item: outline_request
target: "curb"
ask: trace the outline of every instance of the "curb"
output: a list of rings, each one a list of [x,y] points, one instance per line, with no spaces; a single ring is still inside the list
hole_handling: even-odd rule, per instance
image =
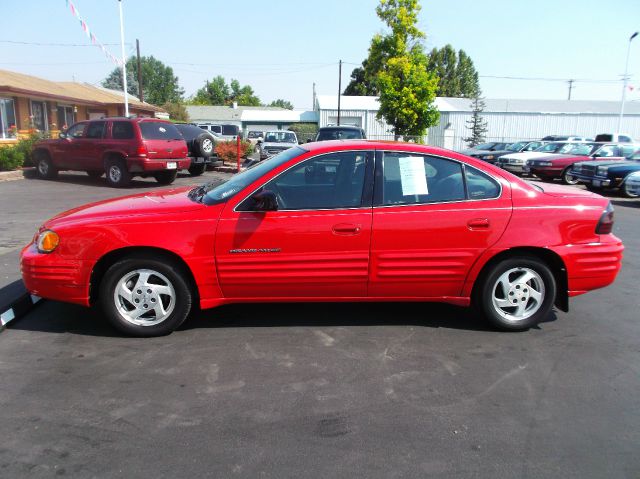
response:
[[[8,290],[8,295],[12,298],[7,301],[3,301],[0,307],[0,331],[4,329],[8,323],[25,315],[37,304],[41,301],[40,297],[28,293],[21,281],[17,281],[0,290],[0,294]]]

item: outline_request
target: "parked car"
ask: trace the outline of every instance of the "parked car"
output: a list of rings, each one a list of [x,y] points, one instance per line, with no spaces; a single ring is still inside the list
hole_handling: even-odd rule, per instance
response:
[[[632,197],[640,197],[640,170],[630,174],[627,178],[625,183],[626,185],[626,189]]]
[[[524,330],[545,319],[554,305],[566,312],[569,298],[612,283],[620,269],[623,245],[612,233],[614,210],[607,199],[585,190],[553,184],[533,185],[482,161],[443,149],[410,143],[346,141],[314,143],[293,147],[222,182],[129,196],[75,208],[44,223],[21,255],[23,278],[28,291],[41,297],[84,305],[100,304],[107,318],[121,331],[138,336],[154,336],[169,333],[182,323],[195,303],[203,309],[231,303],[255,302],[404,301],[434,301],[477,306],[494,326],[507,330]]]
[[[504,150],[495,150],[487,151],[481,150],[468,153],[468,156],[480,159],[489,163],[494,164],[498,161],[499,158],[507,154],[530,151],[532,151],[544,145],[545,143],[541,141],[520,141],[508,145]]]
[[[632,143],[634,142],[630,135],[625,134],[613,133],[605,133],[596,135],[595,141],[604,142]]]
[[[559,178],[563,183],[573,185],[577,184],[579,180],[571,175],[571,169],[573,165],[579,162],[588,161],[601,158],[606,158],[610,160],[623,160],[626,156],[635,151],[634,145],[597,143],[593,143],[581,143],[572,154],[551,156],[540,159],[532,159],[528,160],[524,168],[524,172],[532,174],[543,180],[550,181]]]
[[[213,134],[207,131],[204,131],[196,126],[188,124],[174,124],[184,139],[187,145],[190,164],[188,169],[191,176],[200,176],[205,172],[207,165],[212,163],[211,159],[215,154],[215,150],[216,140]]]
[[[486,142],[474,146],[460,151],[460,153],[470,156],[477,157],[477,155],[484,155],[489,154],[494,151],[501,151],[506,149],[510,144],[505,142]]]
[[[500,167],[515,174],[524,174],[527,161],[531,159],[540,159],[561,154],[569,154],[581,151],[585,148],[582,143],[572,142],[566,142],[554,142],[548,143],[535,150],[531,151],[504,155],[499,158],[496,164]]]
[[[211,132],[217,135],[224,141],[231,141],[236,140],[238,136],[241,136],[241,131],[239,125],[229,124],[198,123],[195,125],[200,128]]]
[[[255,146],[256,145],[264,139],[264,131],[249,130],[247,134],[247,139],[251,144]]]
[[[147,118],[106,118],[80,122],[73,125],[56,139],[41,140],[35,143],[32,151],[38,175],[45,179],[54,179],[61,170],[85,171],[92,177],[98,177],[106,173],[107,183],[114,187],[127,187],[132,177],[139,176],[145,177],[152,176],[161,184],[170,184],[175,180],[178,170],[189,168],[191,162],[187,155],[187,145],[177,128],[169,121]]]
[[[586,184],[588,188],[598,190],[619,189],[620,193],[627,197],[634,198],[638,196],[634,189],[630,189],[626,181],[630,174],[640,171],[640,150],[626,157],[625,161],[616,161],[606,160],[582,162],[574,165],[570,173],[581,182]]]
[[[259,152],[260,160],[264,160],[285,150],[298,145],[298,140],[295,132],[282,130],[278,130],[276,131],[270,131],[265,133],[264,141],[259,144]]]
[[[354,126],[344,125],[336,126],[328,126],[319,128],[314,141],[343,140],[362,139],[366,139],[365,131],[361,128]]]
[[[570,141],[574,142],[587,141],[594,141],[595,138],[590,138],[582,136],[572,135],[549,135],[542,138],[542,141],[556,142],[559,141]],[[595,141],[613,141],[611,140],[596,140]]]

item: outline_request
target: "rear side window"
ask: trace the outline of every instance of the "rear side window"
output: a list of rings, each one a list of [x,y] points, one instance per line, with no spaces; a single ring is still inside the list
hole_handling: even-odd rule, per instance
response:
[[[115,121],[112,125],[112,139],[134,139],[134,132],[132,123],[128,122],[120,121]]]
[[[466,164],[465,171],[467,194],[468,199],[473,200],[497,198],[500,193],[500,186],[496,181],[481,171]]]
[[[106,124],[106,122],[102,121],[94,122],[89,124],[86,134],[86,138],[93,139],[99,139],[103,138]]]
[[[236,125],[222,125],[222,134],[225,135],[237,136],[239,132],[239,127]]]
[[[169,123],[159,122],[148,122],[140,122],[139,124],[143,139],[154,140],[169,140],[180,139],[182,138],[175,126]]]
[[[222,134],[222,127],[219,125],[211,125],[210,127],[210,131],[220,134]]]

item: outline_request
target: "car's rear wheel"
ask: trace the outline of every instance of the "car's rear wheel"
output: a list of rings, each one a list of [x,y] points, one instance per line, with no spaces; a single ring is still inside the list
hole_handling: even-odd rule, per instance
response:
[[[189,172],[191,176],[199,176],[203,174],[205,172],[206,168],[206,163],[201,163],[197,164],[192,164],[189,168]]]
[[[112,159],[107,161],[105,169],[107,183],[113,187],[125,187],[129,185],[131,180],[131,174],[127,169],[124,161],[120,159]]]
[[[625,181],[622,186],[621,185],[620,191],[622,195],[623,196],[627,198],[636,198],[640,197],[640,195],[632,191],[628,186],[627,182]]]
[[[172,263],[144,257],[131,257],[113,264],[107,271],[100,286],[100,301],[104,313],[114,327],[125,334],[141,337],[161,336],[170,333],[182,324],[191,310],[193,294],[182,270]]]
[[[173,170],[169,171],[156,172],[154,176],[157,182],[162,185],[168,185],[174,182],[177,176],[177,170]]]
[[[571,168],[573,166],[568,166],[563,172],[561,178],[563,183],[569,185],[575,185],[579,183],[579,179],[570,174]]]
[[[508,331],[518,331],[525,330],[537,324],[548,316],[553,306],[556,292],[556,284],[554,276],[548,266],[536,258],[527,256],[504,259],[493,267],[484,278],[477,300],[485,316],[491,324],[500,329]]]
[[[47,179],[53,179],[57,177],[58,171],[53,165],[52,161],[48,154],[43,152],[37,152],[35,156],[36,160],[37,173],[40,178]]]

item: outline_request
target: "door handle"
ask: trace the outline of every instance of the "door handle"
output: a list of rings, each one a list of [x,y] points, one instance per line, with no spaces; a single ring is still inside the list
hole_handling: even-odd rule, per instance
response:
[[[485,218],[476,218],[468,221],[467,224],[468,228],[472,230],[479,229],[487,229],[490,227],[490,223],[489,219]]]
[[[358,234],[361,230],[361,225],[351,224],[345,223],[341,223],[333,226],[332,230],[334,234],[341,235],[354,235]]]

